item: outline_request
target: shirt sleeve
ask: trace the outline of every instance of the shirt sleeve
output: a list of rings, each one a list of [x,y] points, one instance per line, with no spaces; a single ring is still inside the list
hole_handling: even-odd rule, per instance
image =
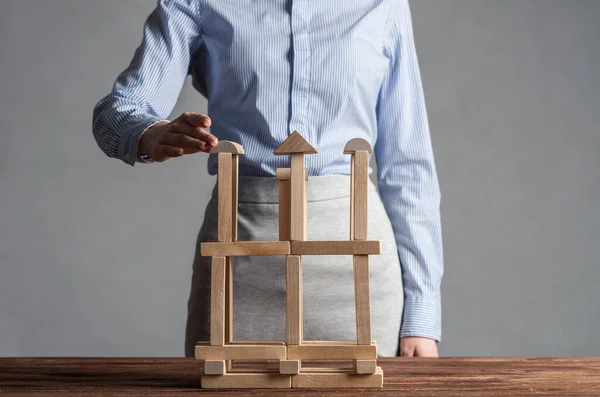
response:
[[[433,154],[422,85],[413,37],[411,16],[407,0],[395,1],[388,21],[385,47],[390,59],[390,67],[382,85],[377,108],[378,136],[375,147],[378,170],[378,183],[381,196],[393,226],[401,266],[404,289],[404,309],[400,336],[422,336],[441,341],[441,282],[443,274],[443,256],[440,215],[440,192]]]
[[[193,0],[159,0],[157,6],[145,22],[143,39],[128,67],[118,76],[111,92],[96,104],[93,114],[93,134],[101,150],[110,157],[119,158],[132,166],[138,160],[137,151],[139,138],[146,129],[158,122],[166,119],[172,110],[180,93],[189,69],[190,58],[197,48],[201,33],[198,2]]]

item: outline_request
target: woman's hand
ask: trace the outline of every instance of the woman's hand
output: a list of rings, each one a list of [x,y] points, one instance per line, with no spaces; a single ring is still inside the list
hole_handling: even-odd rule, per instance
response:
[[[437,344],[436,340],[424,337],[401,337],[400,340],[399,351],[399,355],[405,357],[438,357],[438,353]]]
[[[154,125],[147,130],[142,136],[139,142],[138,153],[149,155],[155,162],[162,162],[172,157],[179,157],[185,154],[201,152],[209,152],[211,148],[217,145],[218,139],[213,135],[203,129],[202,127],[207,128],[211,126],[211,120],[208,116],[197,113],[186,112],[171,122],[161,122]]]

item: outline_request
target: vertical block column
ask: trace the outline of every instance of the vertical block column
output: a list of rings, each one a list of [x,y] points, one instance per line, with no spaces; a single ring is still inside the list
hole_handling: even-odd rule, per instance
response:
[[[301,344],[303,338],[302,323],[303,325],[302,306],[302,270],[301,257],[296,255],[288,255],[286,258],[286,289],[287,293],[286,312],[286,343],[289,345],[297,345]]]
[[[373,152],[370,144],[362,139],[353,139],[345,146],[344,154],[351,154],[351,187],[350,210],[350,240],[366,240],[368,233],[368,180],[369,154]],[[371,344],[372,337],[371,333],[369,259],[368,255],[354,255],[353,262],[357,338],[358,345],[367,345]]]
[[[280,179],[279,182],[279,241],[290,241],[291,239],[291,184],[289,179]]]
[[[212,257],[211,276],[211,301],[210,324],[210,344],[216,346],[223,346],[225,342],[225,288],[226,266],[226,261],[225,257]]]
[[[290,179],[291,189],[291,232],[290,230],[291,240],[305,240],[306,230],[305,204],[306,198],[306,184],[304,178],[305,173],[304,162],[304,154],[299,153],[295,153],[291,155],[291,175]]]

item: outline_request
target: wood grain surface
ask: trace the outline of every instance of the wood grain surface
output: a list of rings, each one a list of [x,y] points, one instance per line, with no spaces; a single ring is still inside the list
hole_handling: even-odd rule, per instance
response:
[[[279,390],[216,390],[200,389],[200,377],[203,371],[202,364],[192,359],[171,358],[0,358],[0,395],[15,396],[171,396],[191,395],[208,396],[348,396],[353,397],[374,395],[411,397],[416,396],[450,397],[491,396],[519,397],[524,396],[600,396],[600,358],[579,358],[447,358],[437,359],[403,358],[380,359],[379,364],[384,372],[384,388],[379,390],[303,390],[299,389]]]

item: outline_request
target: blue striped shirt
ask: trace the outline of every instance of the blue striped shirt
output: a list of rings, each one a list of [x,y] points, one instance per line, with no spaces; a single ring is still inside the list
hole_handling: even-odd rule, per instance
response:
[[[161,0],[145,23],[143,40],[128,68],[119,75],[111,93],[101,100],[94,109],[93,131],[100,148],[109,156],[119,158],[132,165],[137,161],[137,141],[148,127],[167,118],[174,106],[187,75],[191,75],[194,87],[208,99],[208,114],[212,120],[211,132],[219,139],[240,142],[247,153],[240,158],[240,175],[273,176],[277,167],[288,167],[286,156],[273,156],[271,152],[296,129],[319,150],[319,155],[305,157],[309,175],[349,174],[349,156],[343,155],[343,148],[348,139],[360,137],[372,143],[378,165],[377,176],[380,193],[393,226],[401,263],[405,297],[401,336],[422,336],[441,340],[441,300],[440,291],[443,269],[439,186],[435,166],[420,74],[414,44],[411,16],[407,0],[287,0],[251,1],[245,0]],[[217,164],[215,156],[209,156],[208,172],[215,175]]]

